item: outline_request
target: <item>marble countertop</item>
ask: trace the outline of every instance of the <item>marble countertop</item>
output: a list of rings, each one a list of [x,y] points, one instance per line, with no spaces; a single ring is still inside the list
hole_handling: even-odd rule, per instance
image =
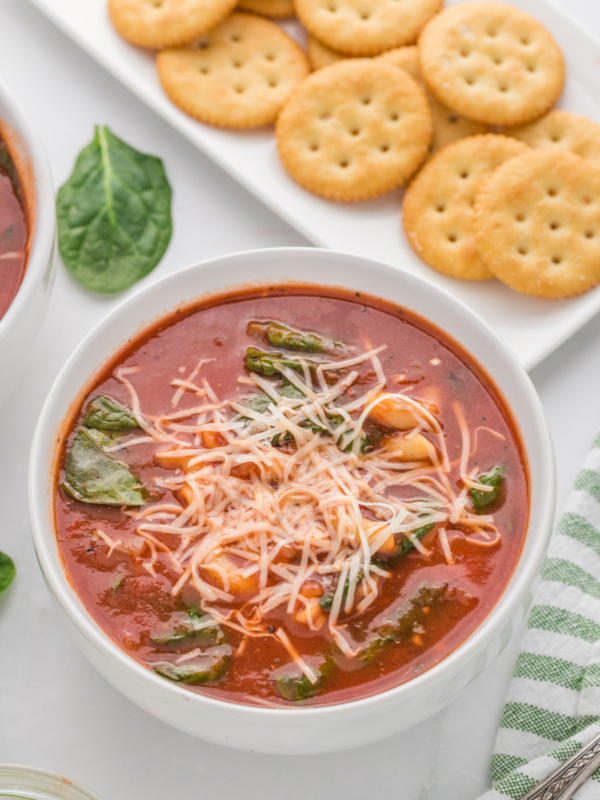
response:
[[[90,296],[75,284],[59,263],[50,309],[28,358],[21,390],[0,411],[0,499],[1,503],[0,546],[14,557],[20,574],[12,589],[0,599],[0,762],[26,764],[56,771],[86,784],[106,800],[158,800],[199,796],[251,800],[278,797],[300,800],[314,794],[327,800],[371,797],[410,800],[473,800],[488,786],[488,762],[519,639],[515,637],[498,661],[444,711],[406,733],[361,749],[324,756],[276,757],[237,752],[205,743],[171,729],[125,700],[89,665],[73,643],[40,574],[30,536],[26,486],[28,452],[37,416],[57,371],[84,334],[120,300]],[[184,265],[237,250],[309,244],[188,143],[87,56],[24,0],[0,0],[2,27],[0,78],[18,95],[43,137],[57,187],[69,176],[76,153],[92,138],[94,124],[104,124],[143,151],[162,155],[174,192],[174,238],[165,258],[148,281],[167,274]],[[600,317],[594,319],[531,373],[548,418],[557,454],[559,510],[600,423]],[[587,0],[560,0],[571,13],[600,36],[600,5]]]

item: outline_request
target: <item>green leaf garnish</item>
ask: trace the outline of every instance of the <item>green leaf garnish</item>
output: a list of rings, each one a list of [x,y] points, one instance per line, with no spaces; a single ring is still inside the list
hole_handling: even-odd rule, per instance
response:
[[[160,261],[169,243],[172,231],[171,212],[171,190],[161,160],[136,150],[118,138],[105,126],[95,127],[94,140],[80,152],[71,176],[57,193],[58,246],[62,260],[75,279],[91,290],[108,293],[124,290],[150,272]]]
[[[0,551],[0,593],[4,592],[11,584],[15,577],[16,573],[16,568],[12,559],[7,555]]]

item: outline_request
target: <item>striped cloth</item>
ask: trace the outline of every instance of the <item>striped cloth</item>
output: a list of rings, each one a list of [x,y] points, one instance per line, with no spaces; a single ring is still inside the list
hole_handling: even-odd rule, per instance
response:
[[[479,800],[503,800],[520,798],[563,761],[573,755],[600,730],[600,435],[595,441],[569,497],[566,510],[551,541],[548,557],[538,587],[505,705],[491,763],[492,789]],[[600,800],[600,769],[575,796],[579,800]]]

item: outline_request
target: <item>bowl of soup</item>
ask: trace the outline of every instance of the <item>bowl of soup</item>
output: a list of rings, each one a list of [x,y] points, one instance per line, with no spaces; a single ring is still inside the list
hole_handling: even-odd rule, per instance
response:
[[[64,367],[46,401],[35,434],[30,463],[30,509],[36,550],[43,573],[81,649],[114,687],[152,714],[187,733],[227,746],[270,753],[298,754],[339,750],[372,742],[416,724],[448,703],[497,656],[526,611],[552,528],[555,482],[552,447],[538,397],[516,358],[480,318],[446,293],[396,268],[340,252],[299,248],[239,253],[182,270],[130,297],[89,334]]]
[[[7,87],[0,83],[0,404],[15,387],[17,377],[25,364],[24,355],[30,345],[41,322],[48,302],[55,265],[55,216],[54,195],[49,164],[38,133],[20,104]]]

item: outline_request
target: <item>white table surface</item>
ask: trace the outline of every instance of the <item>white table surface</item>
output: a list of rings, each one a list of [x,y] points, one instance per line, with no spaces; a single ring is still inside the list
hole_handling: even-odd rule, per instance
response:
[[[379,800],[473,800],[488,786],[488,760],[518,644],[516,636],[499,660],[448,708],[415,729],[372,746],[339,754],[307,757],[272,757],[228,750],[181,734],[147,715],[117,693],[86,661],[71,641],[39,572],[30,536],[26,484],[28,452],[37,415],[57,371],[84,334],[119,300],[92,297],[74,283],[59,263],[50,309],[27,361],[27,372],[16,395],[0,411],[0,549],[12,554],[18,566],[18,579],[0,601],[0,762],[26,764],[60,772],[89,786],[105,800],[151,800],[209,798],[256,800],[270,798],[334,800],[375,797]],[[163,158],[174,190],[174,238],[162,263],[147,280],[153,280],[190,263],[234,251],[260,247],[304,245],[308,243],[188,144],[23,0],[0,0],[0,78],[17,94],[43,136],[57,187],[65,180],[81,147],[91,141],[94,124],[107,124],[128,143]],[[600,320],[599,316],[531,373],[547,414],[557,454],[559,511],[600,422]],[[559,0],[595,33],[600,35],[600,5],[594,0]]]

